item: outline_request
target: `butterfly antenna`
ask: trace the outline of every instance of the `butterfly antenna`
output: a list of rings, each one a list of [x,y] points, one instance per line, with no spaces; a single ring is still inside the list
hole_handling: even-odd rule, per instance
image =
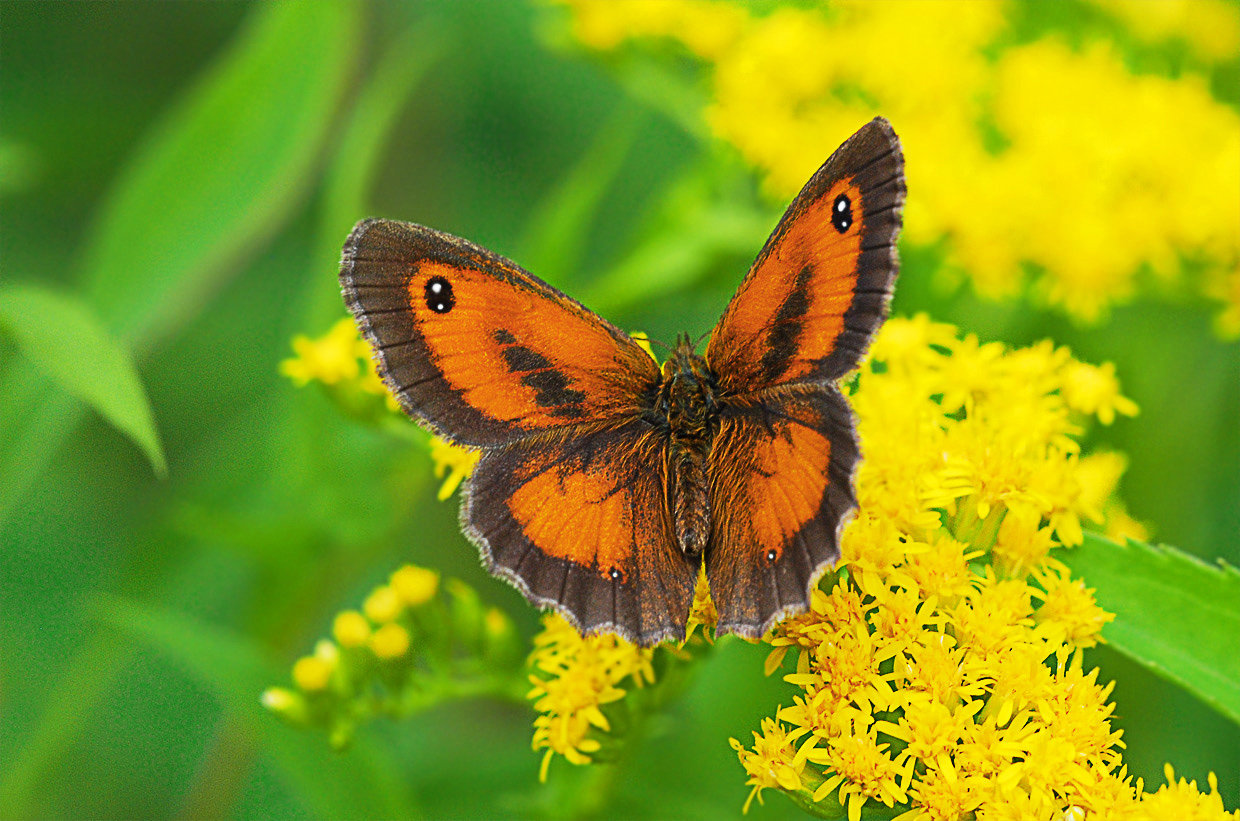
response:
[[[645,337],[647,343],[653,346],[657,346],[665,351],[671,351],[671,346],[668,345],[659,340],[654,339],[649,337]]]
[[[710,336],[711,331],[706,331],[698,337],[695,341],[693,347],[695,351],[703,340]]]

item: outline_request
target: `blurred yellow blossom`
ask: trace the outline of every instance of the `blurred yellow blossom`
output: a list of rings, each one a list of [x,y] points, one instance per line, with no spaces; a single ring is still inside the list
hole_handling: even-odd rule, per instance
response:
[[[439,575],[436,571],[412,565],[405,565],[393,573],[390,580],[390,585],[406,606],[415,607],[429,601],[436,593],[439,583]]]
[[[463,480],[469,476],[480,457],[480,452],[453,444],[435,435],[432,439],[430,454],[435,466],[434,468],[435,476],[443,480],[437,495],[440,501],[446,500],[458,489]]]
[[[332,632],[334,639],[343,647],[357,647],[364,646],[369,639],[372,631],[369,621],[359,612],[352,610],[347,610],[339,613],[334,620]]]
[[[1205,74],[1186,67],[1173,77],[1131,71],[1116,47],[1096,36],[1070,46],[1068,33],[1043,32],[1032,41],[1013,30],[1020,5],[976,0],[925,0],[877,3],[851,0],[757,11],[727,0],[670,0],[658,3],[617,3],[606,0],[566,0],[575,34],[587,46],[608,51],[630,40],[655,37],[680,42],[710,69],[710,99],[704,115],[710,127],[763,173],[773,198],[786,201],[846,136],[878,113],[891,120],[903,140],[911,198],[906,206],[906,239],[918,245],[944,243],[946,273],[966,273],[980,293],[997,297],[1021,293],[1032,269],[1032,295],[1085,320],[1098,320],[1111,305],[1131,299],[1145,270],[1164,280],[1182,280],[1184,259],[1205,264],[1204,292],[1225,302],[1221,331],[1240,334],[1235,295],[1220,294],[1219,279],[1240,266],[1240,188],[1219,182],[1240,179],[1240,112],[1212,94]],[[1206,62],[1235,60],[1240,53],[1240,10],[1224,2],[1144,2],[1094,0],[1141,40],[1184,39]]]
[[[339,320],[322,337],[314,338],[299,334],[292,339],[293,357],[281,361],[279,371],[301,388],[314,380],[328,386],[374,396],[382,396],[389,411],[399,413],[401,409],[378,374],[376,361],[372,357],[371,346],[359,336],[354,319],[346,317]]]
[[[370,637],[370,646],[378,659],[389,660],[401,657],[408,651],[410,644],[410,637],[408,632],[403,626],[393,623],[381,625]]]
[[[336,322],[324,336],[315,339],[299,334],[294,337],[292,343],[295,356],[280,362],[280,372],[302,387],[311,381],[319,381],[329,385],[355,379],[359,376],[358,336],[353,320],[347,317]]]

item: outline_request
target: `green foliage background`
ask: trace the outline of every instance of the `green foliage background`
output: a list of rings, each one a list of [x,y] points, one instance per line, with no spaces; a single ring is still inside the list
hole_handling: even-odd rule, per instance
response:
[[[539,786],[527,705],[473,701],[450,704],[402,723],[369,726],[348,754],[332,754],[320,736],[291,730],[258,706],[262,687],[286,680],[289,664],[400,563],[414,561],[464,579],[533,634],[538,616],[515,591],[485,575],[457,526],[456,502],[437,503],[427,454],[345,419],[319,391],[296,389],[276,371],[294,333],[322,333],[342,312],[335,275],[340,245],[355,220],[371,215],[413,220],[468,237],[517,260],[618,323],[661,339],[708,330],[778,215],[739,159],[702,135],[692,77],[632,69],[621,80],[556,33],[557,10],[517,3],[435,2],[403,4],[0,4],[0,692],[0,817],[728,816],[738,813],[748,788],[726,738],[744,738],[790,691],[761,675],[762,648],[730,640],[694,671],[689,688],[612,767],[577,769],[555,761],[549,785]],[[1117,310],[1105,325],[1085,329],[1023,303],[997,304],[931,287],[935,253],[908,248],[894,311],[924,311],[985,338],[1021,345],[1049,337],[1087,361],[1111,360],[1142,414],[1094,434],[1132,459],[1122,490],[1134,516],[1155,525],[1155,538],[1203,557],[1240,561],[1240,348],[1210,333],[1211,307],[1195,296],[1159,293]],[[1214,769],[1228,808],[1240,804],[1240,736],[1235,725],[1184,692],[1104,647],[1091,657],[1115,687],[1129,770],[1159,784],[1163,761],[1200,782]],[[1219,66],[1215,86],[1235,105],[1240,65]],[[772,797],[756,817],[795,814],[791,803]],[[1055,24],[1071,29],[1077,8],[1065,3]],[[127,377],[132,360],[150,403]]]

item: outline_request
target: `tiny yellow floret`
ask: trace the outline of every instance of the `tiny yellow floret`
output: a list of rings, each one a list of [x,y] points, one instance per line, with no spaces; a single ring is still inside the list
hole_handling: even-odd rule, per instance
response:
[[[347,610],[339,613],[333,621],[333,636],[342,647],[359,647],[365,645],[371,634],[370,624],[361,613],[351,610]]]
[[[370,645],[372,650],[378,658],[385,660],[392,660],[403,656],[408,652],[410,645],[410,637],[408,631],[399,624],[388,623],[376,630],[370,639]]]
[[[439,575],[436,571],[412,565],[405,565],[393,573],[390,578],[390,586],[404,603],[407,607],[416,607],[427,602],[435,596],[439,585]]]
[[[363,605],[363,610],[367,618],[377,624],[391,622],[399,616],[403,609],[404,605],[401,598],[393,588],[387,585],[378,587],[368,596]]]
[[[293,666],[292,673],[293,680],[302,691],[309,692],[321,691],[327,687],[335,665],[316,655],[303,657],[297,660]]]

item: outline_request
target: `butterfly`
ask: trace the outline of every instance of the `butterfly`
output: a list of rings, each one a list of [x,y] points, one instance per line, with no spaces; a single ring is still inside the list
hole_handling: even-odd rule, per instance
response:
[[[374,218],[357,223],[343,248],[340,278],[345,301],[373,350],[381,377],[406,413],[449,441],[481,452],[461,501],[461,523],[489,571],[515,585],[534,605],[557,610],[583,634],[613,632],[640,646],[682,638],[702,565],[718,615],[716,631],[757,639],[780,620],[808,609],[811,588],[839,557],[841,529],[857,507],[853,481],[860,457],[854,417],[835,381],[856,367],[885,316],[899,266],[896,245],[906,188],[900,142],[887,120],[876,117],[837,149],[791,202],[712,332],[702,355],[684,335],[661,368],[628,334],[505,258],[463,239],[418,225]]]

